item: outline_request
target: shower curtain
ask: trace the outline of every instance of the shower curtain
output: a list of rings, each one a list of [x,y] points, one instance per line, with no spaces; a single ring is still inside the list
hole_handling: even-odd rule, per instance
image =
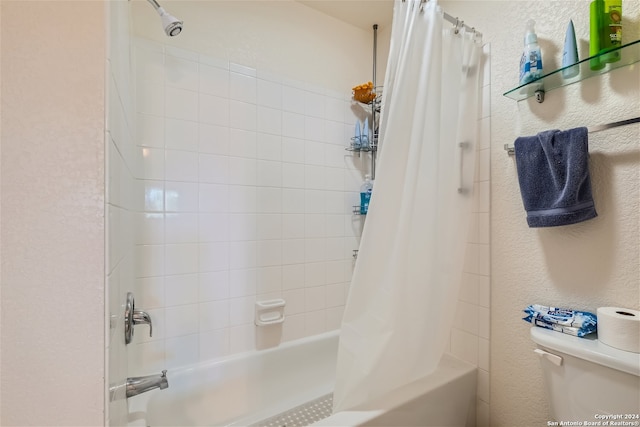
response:
[[[443,13],[434,0],[428,2],[395,0],[391,45],[385,80],[380,129],[380,156],[372,199],[367,216],[342,324],[338,356],[337,379],[334,395],[334,411],[362,408],[363,404],[396,388],[426,375],[434,370],[447,345],[461,279],[474,192],[473,185],[476,151],[481,45],[472,31],[456,31],[453,25],[444,21]]]

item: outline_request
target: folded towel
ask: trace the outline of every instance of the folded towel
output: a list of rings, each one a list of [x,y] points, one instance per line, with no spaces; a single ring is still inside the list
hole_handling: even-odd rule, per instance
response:
[[[592,196],[588,162],[588,144],[587,129],[582,127],[565,131],[553,130],[542,132],[535,136],[517,138],[515,142],[515,152],[519,183],[524,206],[527,213],[527,220],[529,227],[549,227],[573,224],[597,217]]]
[[[597,328],[597,316],[592,313],[569,309],[545,306],[535,304],[525,307],[524,312],[528,315],[522,319],[537,326],[580,337],[583,337],[588,334],[596,332]]]

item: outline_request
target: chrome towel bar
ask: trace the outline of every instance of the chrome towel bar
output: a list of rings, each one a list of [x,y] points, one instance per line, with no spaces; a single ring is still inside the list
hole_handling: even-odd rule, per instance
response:
[[[587,128],[588,133],[593,133],[618,127],[636,123],[640,123],[640,117],[633,118],[611,123],[599,125]],[[515,150],[514,146],[508,144],[504,144],[504,148],[508,155],[515,155]]]

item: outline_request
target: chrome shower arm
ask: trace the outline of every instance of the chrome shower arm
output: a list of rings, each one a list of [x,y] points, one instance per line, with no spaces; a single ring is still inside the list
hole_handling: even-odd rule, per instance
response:
[[[147,0],[154,8],[160,17],[161,19],[163,28],[166,34],[171,37],[176,36],[182,32],[183,22],[167,12],[156,0]]]
[[[146,0],[157,10],[161,8],[161,7],[157,1],[155,0]]]

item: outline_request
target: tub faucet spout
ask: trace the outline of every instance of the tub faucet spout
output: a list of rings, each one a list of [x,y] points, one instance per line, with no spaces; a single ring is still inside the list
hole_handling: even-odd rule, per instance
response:
[[[163,370],[161,375],[152,375],[140,377],[133,377],[127,378],[126,389],[126,397],[129,398],[151,390],[156,388],[165,389],[169,387],[167,376],[166,377],[167,370]]]

